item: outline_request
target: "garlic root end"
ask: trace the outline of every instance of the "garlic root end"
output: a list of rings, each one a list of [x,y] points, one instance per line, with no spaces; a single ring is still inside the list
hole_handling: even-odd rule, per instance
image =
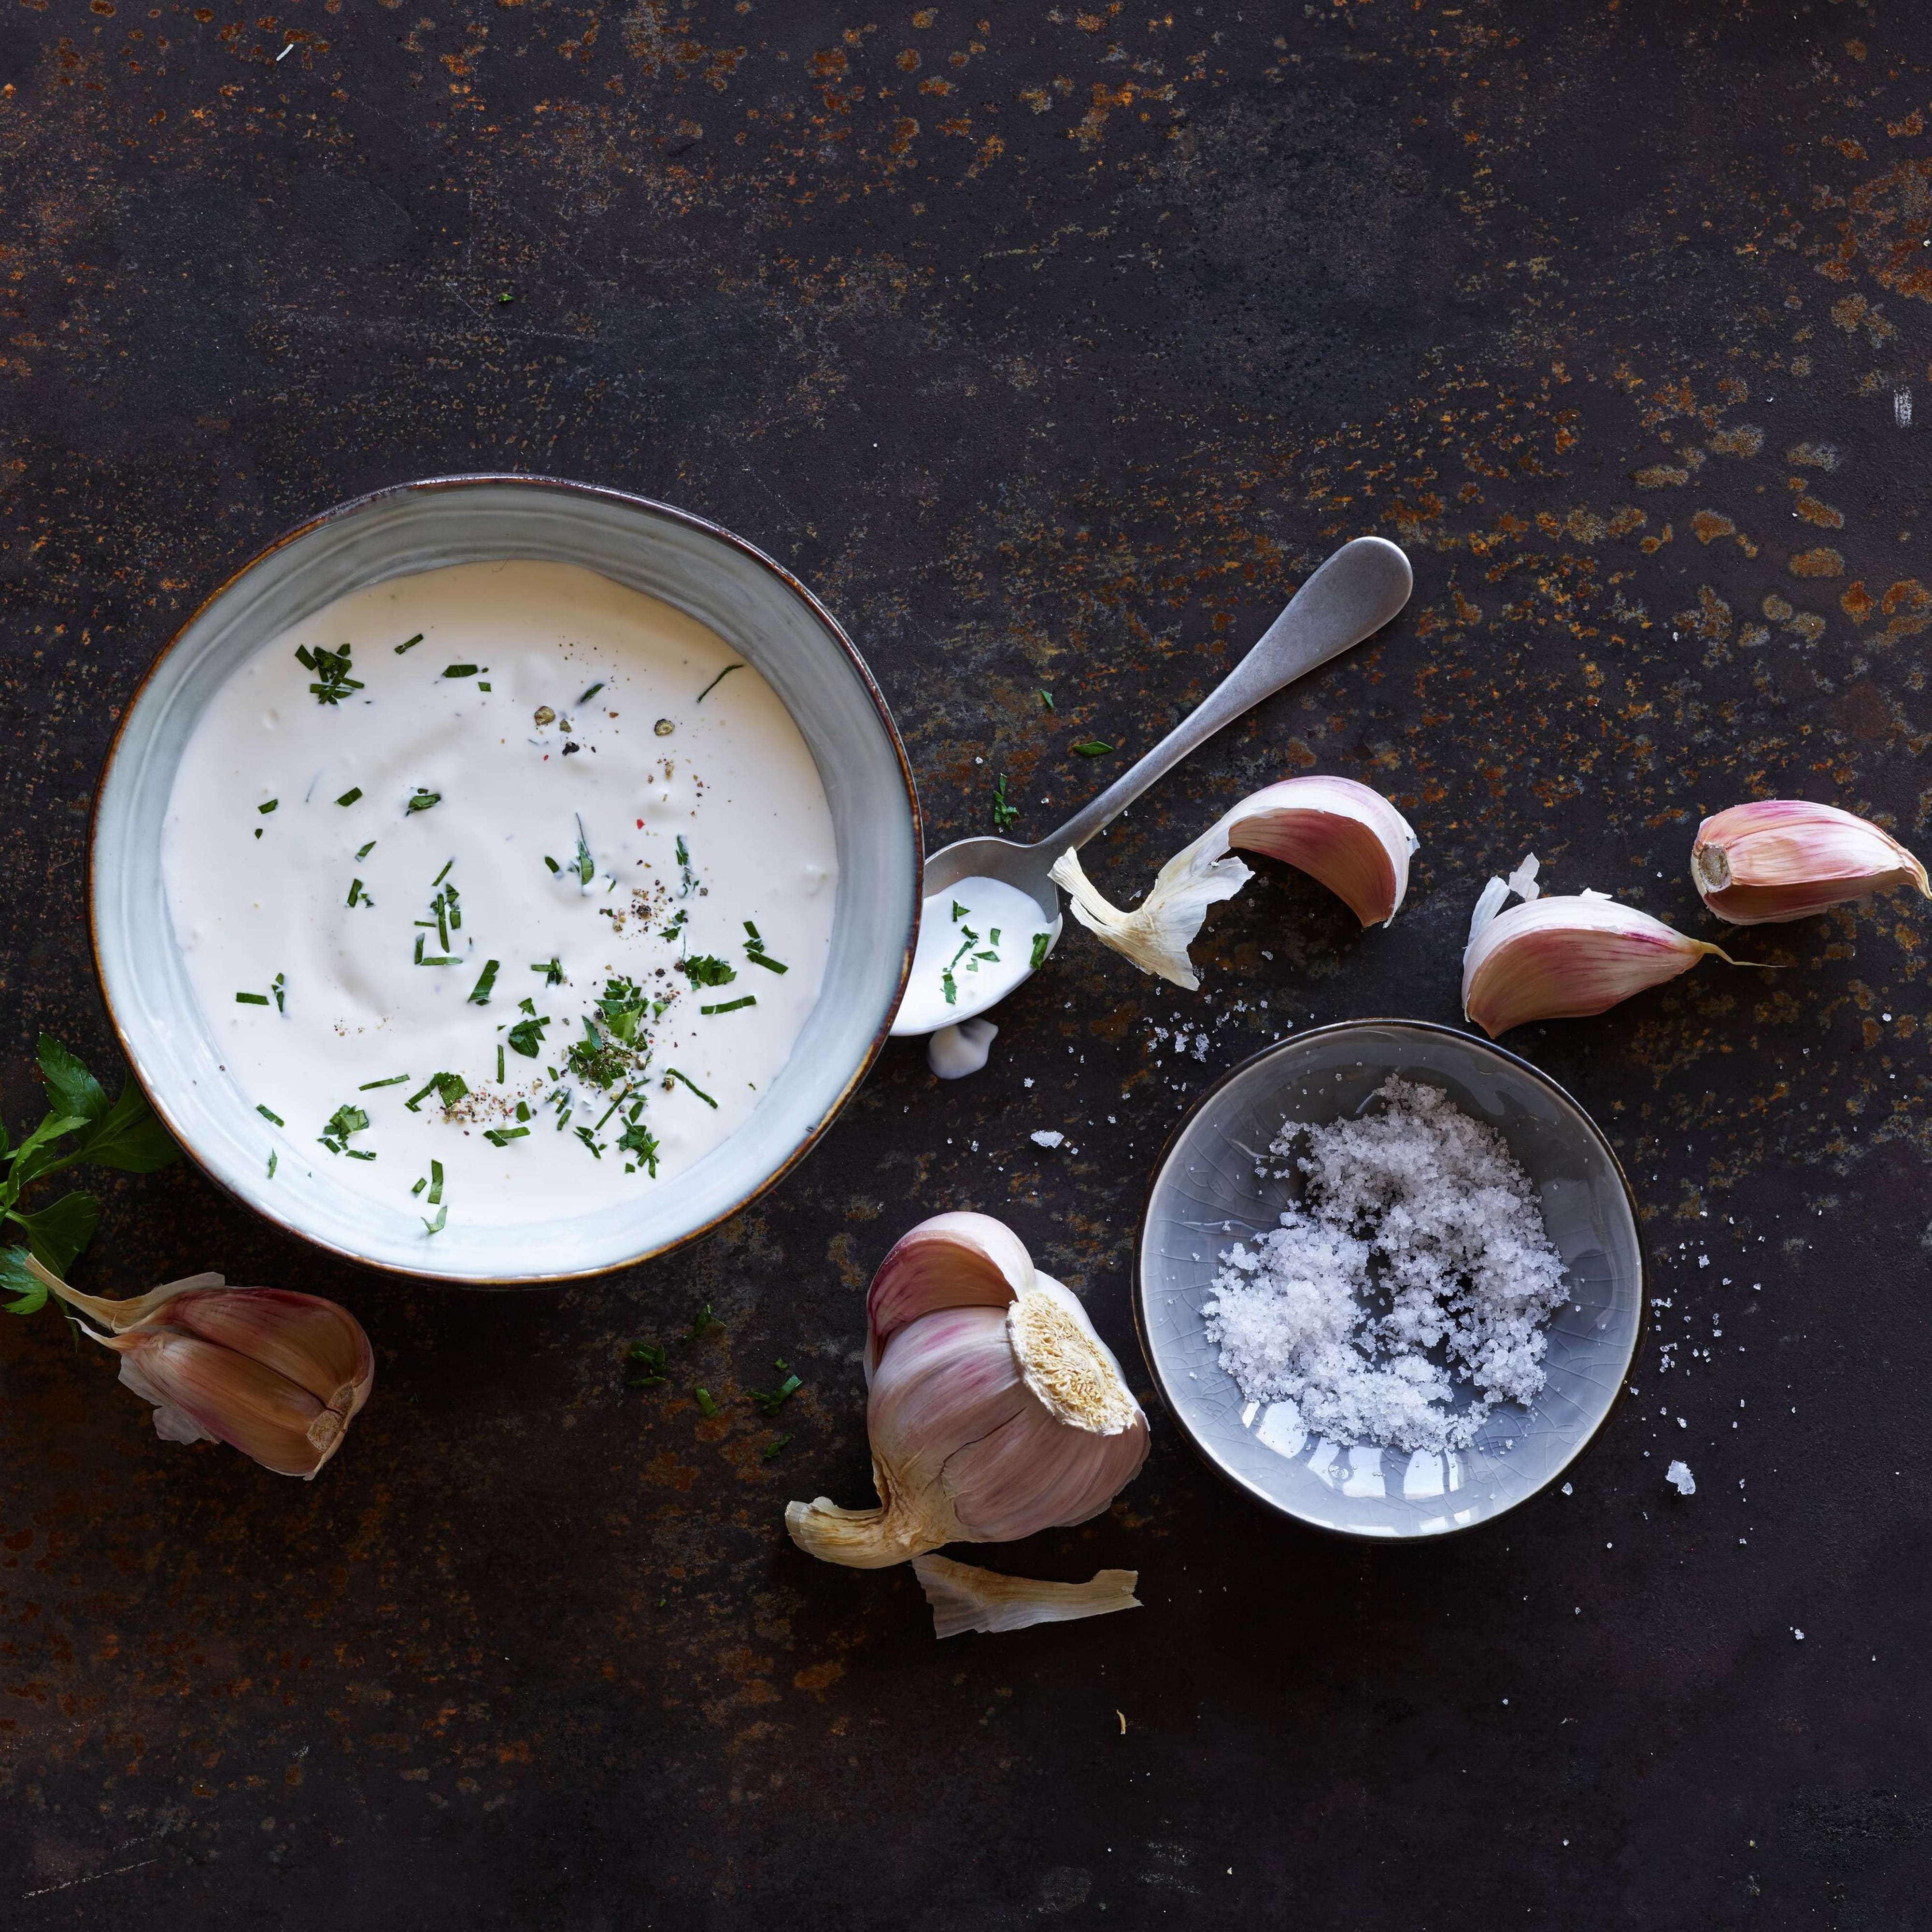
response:
[[[860,1510],[845,1510],[823,1496],[808,1503],[794,1502],[787,1504],[785,1522],[793,1541],[802,1550],[821,1561],[860,1568],[890,1568],[937,1546],[946,1538],[922,1538],[914,1528],[883,1505]]]

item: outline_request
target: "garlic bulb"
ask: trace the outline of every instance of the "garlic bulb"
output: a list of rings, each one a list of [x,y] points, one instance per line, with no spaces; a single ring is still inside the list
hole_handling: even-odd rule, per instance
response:
[[[50,1292],[110,1329],[105,1336],[85,1328],[90,1338],[121,1355],[119,1380],[154,1406],[156,1433],[168,1442],[224,1441],[273,1472],[311,1480],[338,1448],[350,1422],[368,1399],[374,1378],[374,1354],[362,1328],[345,1308],[318,1297],[266,1288],[228,1288],[218,1274],[191,1276],[130,1300],[110,1300],[80,1293],[30,1258],[26,1265]]]
[[[823,1560],[862,1568],[886,1568],[955,1541],[1003,1541],[1085,1521],[1103,1510],[1145,1460],[1148,1420],[1076,1297],[1035,1269],[1023,1243],[999,1221],[975,1213],[947,1213],[922,1222],[894,1246],[874,1278],[868,1297],[868,1422],[879,1507],[848,1511],[824,1498],[788,1506],[787,1526],[799,1546]]]
[[[1345,778],[1317,775],[1282,781],[1244,800],[1162,867],[1146,898],[1130,914],[1114,907],[1094,889],[1072,850],[1056,861],[1050,876],[1069,893],[1077,920],[1145,971],[1195,991],[1199,984],[1187,951],[1210,905],[1232,897],[1252,874],[1250,868],[1228,854],[1238,848],[1281,860],[1312,875],[1346,902],[1365,926],[1390,922],[1406,896],[1410,858],[1420,842],[1394,806],[1372,789]]]
[[[1532,1020],[1593,1016],[1638,992],[1688,971],[1708,953],[1739,964],[1717,946],[1688,937],[1648,915],[1587,889],[1581,895],[1541,896],[1534,880],[1538,862],[1532,854],[1508,880],[1491,878],[1475,907],[1464,958],[1462,1002],[1466,1015],[1492,1038]],[[1502,910],[1512,892],[1526,902]]]
[[[1007,1576],[927,1553],[913,1558],[912,1568],[933,1610],[935,1636],[941,1640],[971,1630],[989,1634],[1024,1628],[1039,1623],[1076,1620],[1142,1606],[1134,1594],[1138,1572],[1126,1570],[1102,1570],[1085,1584],[1064,1584]]]
[[[1909,884],[1932,896],[1926,868],[1910,850],[1871,823],[1835,807],[1800,800],[1764,800],[1735,806],[1704,820],[1696,836],[1691,860],[1691,876],[1707,908],[1727,922],[1743,926],[1796,920],[1873,893]]]

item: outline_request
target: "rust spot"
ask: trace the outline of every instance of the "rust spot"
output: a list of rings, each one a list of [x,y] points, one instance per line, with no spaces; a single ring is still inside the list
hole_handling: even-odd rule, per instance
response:
[[[1692,518],[1692,529],[1700,542],[1708,544],[1720,538],[1736,534],[1737,527],[1726,516],[1707,510],[1699,510]]]
[[[1713,453],[1741,458],[1755,456],[1762,448],[1765,438],[1763,429],[1756,425],[1740,424],[1718,431],[1711,438],[1708,446]]]
[[[1793,555],[1790,558],[1788,566],[1792,574],[1802,578],[1817,578],[1841,576],[1846,566],[1841,554],[1832,548],[1820,546]]]
[[[1855,580],[1842,594],[1840,601],[1841,608],[1856,625],[1862,626],[1868,620],[1877,604],[1868,592],[1862,580]]]
[[[1632,472],[1632,479],[1640,488],[1652,489],[1683,484],[1689,481],[1689,471],[1684,468],[1666,464],[1657,464]]]
[[[803,1668],[796,1672],[793,1681],[794,1688],[808,1691],[819,1691],[827,1688],[844,1675],[845,1666],[842,1661],[831,1660],[822,1664]]]

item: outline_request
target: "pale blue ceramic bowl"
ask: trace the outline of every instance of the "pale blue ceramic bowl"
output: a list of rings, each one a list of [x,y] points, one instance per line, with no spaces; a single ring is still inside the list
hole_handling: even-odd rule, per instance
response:
[[[96,795],[92,842],[91,914],[95,959],[108,1010],[132,1068],[170,1131],[209,1176],[277,1224],[337,1254],[385,1269],[482,1286],[532,1286],[614,1269],[660,1254],[712,1228],[777,1180],[810,1149],[856,1088],[884,1042],[902,996],[916,931],[923,847],[914,781],[893,723],[862,658],[831,615],[790,573],[742,539],[689,513],[611,490],[530,476],[481,475],[412,482],[335,508],[289,533],[247,565],[202,604],[156,660],[120,723]],[[430,1245],[413,1211],[372,1203],[287,1162],[272,1182],[264,1178],[260,1118],[226,1074],[196,1003],[172,926],[161,876],[161,834],[176,770],[201,711],[229,675],[265,640],[346,592],[401,574],[504,557],[572,562],[667,601],[710,626],[762,674],[788,708],[814,755],[832,812],[839,872],[830,956],[822,992],[789,1062],[746,1125],[676,1180],[626,1204],[568,1220],[466,1230],[455,1220]]]
[[[1558,1084],[1528,1062],[1471,1034],[1430,1023],[1378,1018],[1325,1027],[1276,1044],[1233,1069],[1199,1099],[1168,1144],[1151,1185],[1136,1256],[1135,1315],[1143,1350],[1162,1400],[1191,1446],[1233,1486],[1285,1517],[1334,1533],[1382,1539],[1430,1538],[1493,1520],[1558,1478],[1605,1424],[1623,1390],[1642,1330],[1645,1267],[1634,1202],[1616,1154],[1588,1116]],[[1276,1226],[1294,1184],[1259,1178],[1257,1162],[1288,1117],[1323,1125],[1360,1111],[1392,1072],[1446,1089],[1459,1108],[1496,1130],[1536,1186],[1547,1234],[1565,1262],[1570,1299],[1551,1317],[1545,1389],[1530,1408],[1501,1404],[1469,1450],[1436,1453],[1335,1444],[1304,1433],[1292,1406],[1250,1403],[1220,1364],[1202,1314],[1222,1250]]]

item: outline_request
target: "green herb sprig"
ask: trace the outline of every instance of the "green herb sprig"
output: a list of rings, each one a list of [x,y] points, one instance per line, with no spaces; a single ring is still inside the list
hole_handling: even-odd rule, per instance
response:
[[[38,1126],[14,1147],[1,1126],[0,1216],[24,1232],[26,1244],[0,1250],[0,1292],[13,1296],[0,1309],[20,1316],[37,1312],[48,1300],[48,1290],[26,1267],[28,1255],[53,1274],[64,1277],[92,1238],[100,1222],[100,1202],[92,1192],[70,1192],[31,1212],[20,1204],[26,1192],[67,1168],[86,1162],[130,1173],[152,1172],[177,1161],[180,1155],[132,1077],[124,1077],[119,1095],[112,1102],[79,1058],[60,1042],[44,1034],[38,1042],[37,1060],[51,1106]]]

